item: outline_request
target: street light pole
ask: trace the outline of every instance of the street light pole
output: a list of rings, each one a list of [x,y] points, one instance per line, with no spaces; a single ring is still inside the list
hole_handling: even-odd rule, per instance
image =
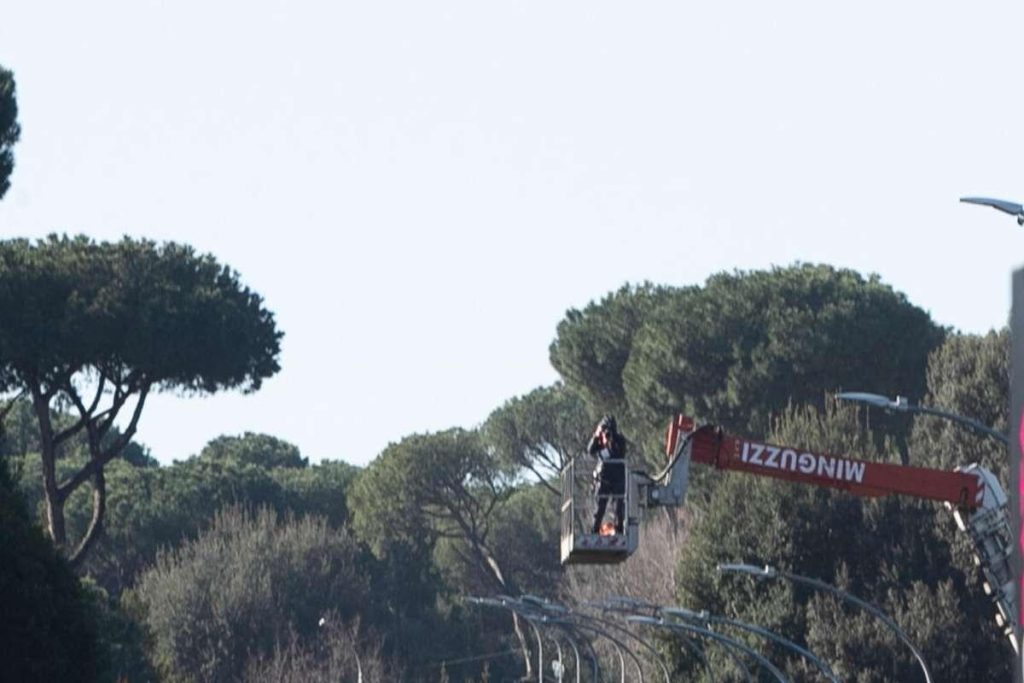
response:
[[[926,683],[932,683],[931,675],[922,655],[904,631],[887,615],[880,609],[865,601],[832,585],[816,579],[787,572],[767,566],[761,568],[745,564],[719,564],[716,569],[720,572],[729,572],[746,574],[759,579],[770,579],[781,578],[831,594],[870,613],[896,634],[899,639],[906,644],[917,660],[923,672]]]
[[[957,423],[998,440],[1004,445],[1008,445],[1009,440],[1006,435],[976,420],[939,409],[917,405],[911,405],[905,397],[897,396],[894,400],[882,395],[863,392],[841,392],[834,395],[836,399],[857,402],[891,411],[916,414],[916,413],[932,415]]]

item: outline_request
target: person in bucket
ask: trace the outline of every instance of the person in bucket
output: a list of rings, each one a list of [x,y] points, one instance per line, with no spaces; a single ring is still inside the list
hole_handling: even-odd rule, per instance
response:
[[[625,515],[625,471],[626,439],[618,432],[614,416],[606,415],[598,424],[588,447],[588,453],[597,459],[594,475],[597,502],[593,523],[592,533],[599,534],[610,498],[614,497],[615,505],[615,533],[622,534]]]

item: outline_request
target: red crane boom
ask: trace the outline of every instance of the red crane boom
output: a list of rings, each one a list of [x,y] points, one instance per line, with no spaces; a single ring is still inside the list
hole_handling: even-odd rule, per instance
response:
[[[670,458],[676,453],[680,437],[687,435],[691,440],[690,460],[725,470],[739,471],[791,481],[845,490],[856,495],[876,497],[900,494],[946,502],[961,508],[974,509],[980,505],[984,490],[977,477],[966,473],[874,462],[819,453],[730,436],[713,427],[696,429],[692,418],[679,415],[670,424],[666,440],[666,449]]]

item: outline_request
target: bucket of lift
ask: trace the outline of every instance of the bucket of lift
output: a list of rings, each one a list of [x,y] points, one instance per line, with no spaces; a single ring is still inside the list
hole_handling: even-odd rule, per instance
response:
[[[637,487],[637,477],[626,467],[624,492],[607,496],[608,500],[605,518],[598,531],[594,533],[594,518],[598,501],[593,474],[593,460],[586,456],[581,455],[570,460],[562,469],[561,538],[561,561],[562,565],[577,564],[609,564],[622,562],[636,550],[638,543],[640,515],[640,497]],[[616,510],[621,499],[625,519],[616,520]],[[616,521],[621,521],[621,533],[616,532]],[[622,462],[611,460],[607,464]]]

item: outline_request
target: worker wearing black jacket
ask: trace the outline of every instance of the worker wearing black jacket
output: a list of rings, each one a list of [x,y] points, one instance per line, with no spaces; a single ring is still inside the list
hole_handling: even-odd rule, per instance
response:
[[[610,496],[615,498],[615,527],[617,535],[623,533],[623,526],[625,518],[625,469],[626,441],[617,430],[614,417],[608,414],[600,421],[588,446],[588,453],[599,460],[594,471],[597,503],[592,532],[599,534]]]

